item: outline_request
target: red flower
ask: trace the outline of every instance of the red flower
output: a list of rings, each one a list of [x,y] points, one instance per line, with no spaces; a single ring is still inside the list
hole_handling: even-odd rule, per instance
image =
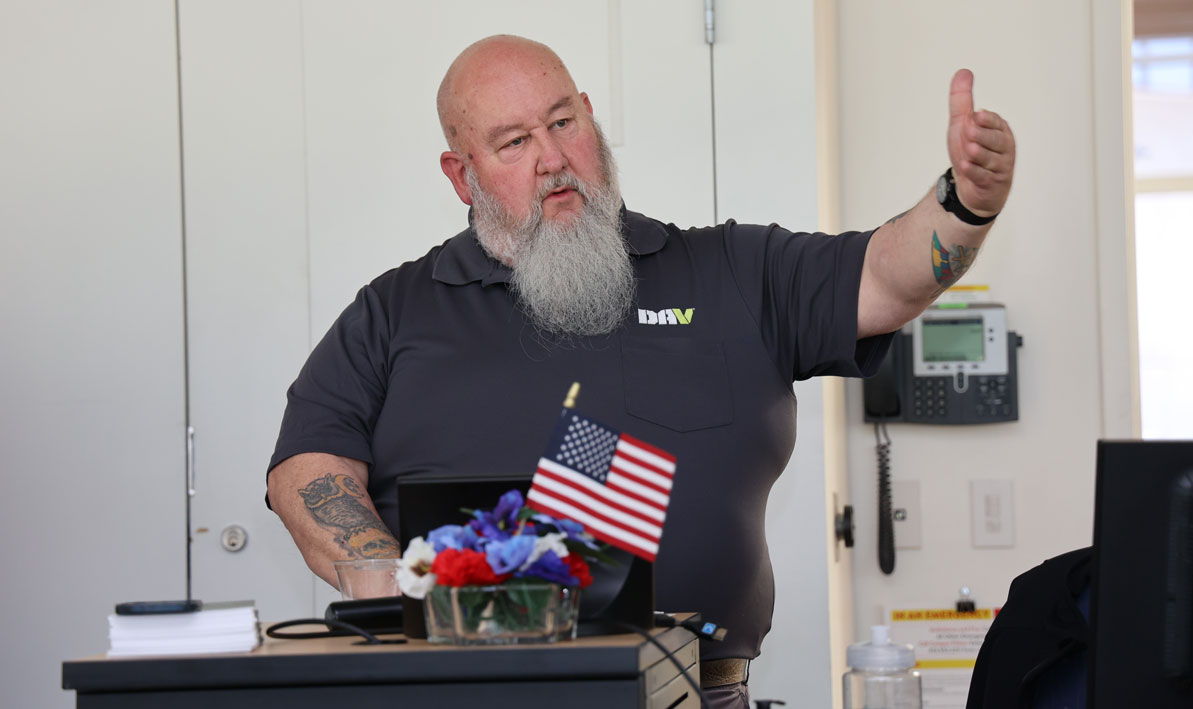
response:
[[[568,554],[565,558],[569,568],[569,573],[578,579],[581,588],[586,588],[593,582],[588,563],[578,554],[573,552]]]
[[[492,585],[501,583],[507,579],[508,575],[497,576],[488,564],[485,554],[477,551],[465,549],[463,550],[445,549],[438,553],[431,567],[431,572],[436,574],[436,584],[445,586]]]

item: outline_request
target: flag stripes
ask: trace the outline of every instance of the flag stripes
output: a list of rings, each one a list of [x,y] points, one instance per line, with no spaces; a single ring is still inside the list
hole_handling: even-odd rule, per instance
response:
[[[564,502],[586,512],[595,518],[618,525],[627,532],[641,536],[645,540],[657,540],[661,535],[661,525],[651,523],[612,505],[603,504],[592,498],[577,498],[570,487],[553,480],[540,480],[539,491],[544,497]]]
[[[603,486],[588,477],[546,459],[540,459],[538,473],[542,475],[544,480],[554,480],[558,484],[582,489],[588,493],[603,499],[606,504],[629,513],[656,519],[660,525],[665,519],[665,508],[638,500],[608,486]],[[556,488],[559,493],[564,493]]]
[[[559,517],[571,519],[584,525],[585,529],[596,538],[636,554],[652,562],[656,559],[658,547],[657,543],[649,542],[638,536],[627,532],[616,525],[610,524],[562,501],[551,499],[544,500],[542,495],[539,491],[532,489],[526,498],[530,506],[539,511]]]

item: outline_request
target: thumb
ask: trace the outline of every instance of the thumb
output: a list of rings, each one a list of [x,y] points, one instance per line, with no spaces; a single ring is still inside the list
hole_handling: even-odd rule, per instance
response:
[[[950,123],[973,112],[974,105],[972,92],[974,78],[972,73],[967,69],[960,69],[954,75],[951,82],[949,96],[949,105]]]

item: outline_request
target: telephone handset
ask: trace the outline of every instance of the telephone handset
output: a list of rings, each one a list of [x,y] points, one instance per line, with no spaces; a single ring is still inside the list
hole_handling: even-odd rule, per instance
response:
[[[866,415],[866,421],[871,421],[873,417],[889,420],[896,420],[901,414],[898,382],[895,372],[895,357],[888,353],[874,375],[865,381],[863,390],[864,394],[864,407]]]
[[[880,569],[886,574],[894,572],[895,554],[890,482],[890,441],[885,424],[899,422],[956,425],[1006,422],[1018,420],[1017,365],[1016,349],[1022,345],[1022,338],[1006,328],[1006,308],[998,304],[957,304],[932,307],[896,335],[888,354],[874,376],[864,381],[864,421],[874,422],[878,463],[878,552]]]

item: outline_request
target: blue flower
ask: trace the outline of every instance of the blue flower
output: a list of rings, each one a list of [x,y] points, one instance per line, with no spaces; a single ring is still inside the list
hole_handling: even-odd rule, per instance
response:
[[[427,537],[427,541],[433,546],[436,554],[446,549],[464,550],[462,549],[476,550],[478,541],[477,536],[473,530],[467,526],[453,525],[444,525],[430,532]]]
[[[549,525],[566,534],[568,539],[579,542],[591,549],[596,550],[601,549],[581,524],[569,519],[556,519],[548,515],[539,513],[530,518],[543,525]]]
[[[515,576],[520,578],[533,577],[567,586],[578,586],[580,582],[575,576],[571,575],[568,564],[564,561],[553,551],[548,550],[539,557],[536,561],[523,571],[516,572]]]
[[[504,522],[506,528],[516,525],[518,513],[524,505],[524,500],[521,492],[516,489],[512,489],[501,496],[497,505],[492,512],[492,516],[499,522]]]
[[[479,550],[484,550],[490,543],[507,539],[511,536],[510,532],[503,529],[494,521],[490,513],[477,511],[476,515],[477,519],[471,520],[468,525],[479,538],[477,544]]]
[[[533,535],[516,535],[500,541],[490,541],[485,548],[486,559],[496,574],[501,574],[509,573],[519,568],[529,557],[534,548],[536,539]]]
[[[523,495],[515,488],[502,495],[497,506],[492,511],[482,510],[473,510],[474,519],[469,522],[469,526],[480,538],[479,544],[481,549],[485,549],[492,540],[507,540],[518,528],[518,514],[524,503]]]

